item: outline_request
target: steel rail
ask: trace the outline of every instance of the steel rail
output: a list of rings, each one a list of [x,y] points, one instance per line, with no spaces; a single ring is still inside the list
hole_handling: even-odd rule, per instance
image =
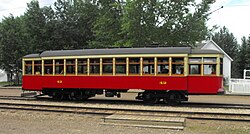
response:
[[[232,104],[214,103],[205,103],[189,102],[185,102],[173,107],[178,107],[197,108],[216,108],[233,109],[250,109],[250,105],[246,104]],[[115,104],[134,105],[138,105],[143,106],[143,105],[147,106],[149,104],[145,104],[140,101],[130,100],[117,100],[99,99],[91,99],[81,103],[91,103],[110,104]],[[10,100],[35,101],[50,102],[54,102],[51,98],[47,97],[38,98],[30,97],[11,96],[0,96],[0,100]],[[169,105],[163,104],[153,104],[149,106],[167,106]],[[80,101],[67,101],[61,101],[63,102],[67,102],[78,103],[82,101]]]
[[[187,118],[192,119],[214,120],[218,120],[237,121],[250,121],[250,113],[248,114],[234,113],[228,113],[208,112],[204,112],[184,111],[177,111],[173,110],[169,111],[159,110],[143,110],[139,109],[111,108],[94,107],[78,106],[63,106],[57,105],[31,104],[27,104],[7,103],[0,103],[0,109],[11,110],[26,110],[30,111],[51,112],[69,113],[82,114],[96,114],[101,115],[122,114],[134,114],[138,115],[138,114],[142,115],[163,116],[175,116]]]

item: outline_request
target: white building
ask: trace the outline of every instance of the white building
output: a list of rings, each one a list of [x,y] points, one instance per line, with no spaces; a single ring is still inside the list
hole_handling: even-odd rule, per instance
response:
[[[209,40],[204,43],[201,43],[197,44],[197,48],[201,49],[205,49],[216,50],[222,52],[224,54],[223,63],[223,76],[225,79],[227,84],[228,80],[231,78],[231,63],[233,60],[226,52],[225,54],[225,50],[224,52],[213,40]]]
[[[0,82],[6,82],[7,80],[7,76],[6,72],[0,69]]]

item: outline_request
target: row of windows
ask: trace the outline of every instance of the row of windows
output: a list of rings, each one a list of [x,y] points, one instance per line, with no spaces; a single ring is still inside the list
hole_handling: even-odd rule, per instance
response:
[[[169,58],[171,57],[147,58],[141,58],[105,58],[99,59],[101,58],[79,59],[66,59],[44,60],[44,75],[54,74],[57,75],[73,74],[86,75],[93,75],[91,74],[97,75],[101,74],[106,75],[114,75],[112,74],[120,75],[118,74],[124,75],[128,74],[133,75],[137,75],[141,74],[146,75],[152,75],[156,74],[161,75],[184,75],[184,57],[175,57]],[[189,74],[201,74],[201,66],[204,66],[204,74],[212,74],[212,71],[216,71],[216,58],[189,58]],[[42,74],[42,65],[41,61],[25,61],[25,74],[35,74],[37,75]]]
[[[208,75],[212,74],[210,75],[216,74],[217,62],[217,58],[189,58],[189,74],[200,75],[202,72],[204,75]],[[223,72],[223,60],[221,57],[220,62],[220,73],[222,76]],[[203,70],[203,72],[201,71]],[[202,68],[203,66],[203,69]]]

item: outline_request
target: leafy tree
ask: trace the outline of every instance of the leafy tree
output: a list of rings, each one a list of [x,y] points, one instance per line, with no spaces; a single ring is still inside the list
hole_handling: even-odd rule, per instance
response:
[[[80,0],[76,0],[68,1],[58,0],[55,4],[56,25],[55,28],[56,30],[54,34],[57,44],[60,44],[59,48],[64,49],[72,49],[83,48],[87,46],[87,43],[93,39],[93,35],[92,30],[94,20],[95,21],[97,9],[96,5],[93,4],[92,1],[88,0],[84,1]]]
[[[94,24],[93,30],[95,35],[95,39],[90,43],[91,47],[101,47],[120,46],[119,41],[123,39],[122,38],[121,34],[119,34],[121,31],[121,9],[122,3],[118,0],[119,1],[113,0],[99,0],[98,3],[99,10],[98,11],[98,16]]]
[[[247,40],[246,51],[246,62],[245,69],[250,69],[250,35],[249,35]]]
[[[200,41],[204,39],[207,33],[206,21],[208,16],[207,13],[210,10],[209,5],[214,2],[211,0],[204,0],[198,4],[193,0],[186,0],[180,1],[168,0],[170,1],[162,0],[140,0],[136,1],[128,0],[124,9],[124,15],[122,19],[122,33],[126,36],[125,43],[129,46],[143,46],[148,45],[154,43],[158,43],[166,45],[182,45],[189,44],[193,45],[196,41]],[[190,12],[191,8],[195,9],[194,13]]]
[[[47,31],[46,30],[46,17],[43,13],[43,9],[41,9],[38,1],[34,0],[27,4],[27,10],[24,15],[25,21],[25,29],[28,37],[30,41],[29,44],[29,51],[35,53],[37,52],[47,50],[50,45],[51,44],[47,44],[47,41],[50,36],[49,37],[50,33]]]
[[[15,70],[18,65],[19,69],[21,66],[20,62],[23,55],[26,54],[25,46],[27,41],[24,36],[25,34],[23,30],[23,17],[16,17],[16,18],[12,15],[8,16],[10,17],[4,17],[4,18],[1,23],[0,28],[0,37],[1,35],[0,42],[0,65],[1,69],[3,69],[8,73],[12,74],[13,72],[18,70]]]
[[[214,34],[212,38],[226,53],[233,58],[235,57],[237,52],[238,52],[238,47],[237,40],[234,36],[232,32],[231,34],[228,29],[224,26],[225,27],[222,27],[219,31]]]
[[[245,36],[241,39],[242,41],[241,45],[239,49],[239,54],[238,52],[237,57],[235,61],[236,62],[238,66],[237,68],[238,72],[236,77],[241,78],[242,78],[243,74],[243,70],[247,68],[247,56],[250,51],[248,51],[249,48],[248,43],[249,41]]]
[[[122,34],[126,36],[125,37],[124,42],[125,46],[143,46],[151,43],[150,36],[150,32],[152,32],[151,34],[154,34],[156,21],[154,20],[155,14],[153,13],[152,15],[152,8],[156,3],[156,1],[152,0],[153,1],[145,0],[139,0],[137,1],[127,0],[126,6],[124,8],[124,15],[122,19]]]
[[[232,63],[232,77],[238,77],[239,75],[238,70],[237,66],[238,68],[237,61],[237,55],[239,51],[239,44],[238,46],[237,41],[232,32],[231,34],[228,29],[225,26],[223,27],[217,32],[213,35],[212,39],[234,60]]]

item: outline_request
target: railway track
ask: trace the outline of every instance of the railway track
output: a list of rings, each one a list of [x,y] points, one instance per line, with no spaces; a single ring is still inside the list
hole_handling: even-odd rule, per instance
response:
[[[0,110],[26,110],[30,111],[51,112],[71,113],[82,114],[97,114],[102,115],[123,114],[140,115],[161,116],[184,117],[184,118],[195,119],[219,120],[236,121],[250,121],[250,111],[249,109],[221,108],[200,108],[192,107],[194,108],[186,107],[174,107],[164,106],[166,107],[158,106],[133,105],[115,104],[105,104],[83,103],[79,104],[66,102],[68,103],[54,102],[32,101],[32,102],[24,100],[10,100],[6,101],[0,100]]]
[[[189,102],[185,102],[173,107],[180,107],[199,108],[216,108],[233,109],[250,109],[250,105],[244,104],[232,104],[214,103],[205,103]],[[81,101],[71,101],[65,100],[60,102],[69,103],[87,103],[94,104],[98,103],[103,104],[115,104],[132,105],[136,105],[143,106],[148,104],[144,104],[142,101],[132,100],[117,100],[99,99],[89,99],[91,100]],[[29,97],[11,96],[0,96],[0,100],[20,100],[33,101],[38,102],[36,101],[49,102],[58,102],[51,99],[53,98],[47,97],[37,97],[39,98]],[[168,106],[164,103],[160,104],[154,104],[150,106]]]

